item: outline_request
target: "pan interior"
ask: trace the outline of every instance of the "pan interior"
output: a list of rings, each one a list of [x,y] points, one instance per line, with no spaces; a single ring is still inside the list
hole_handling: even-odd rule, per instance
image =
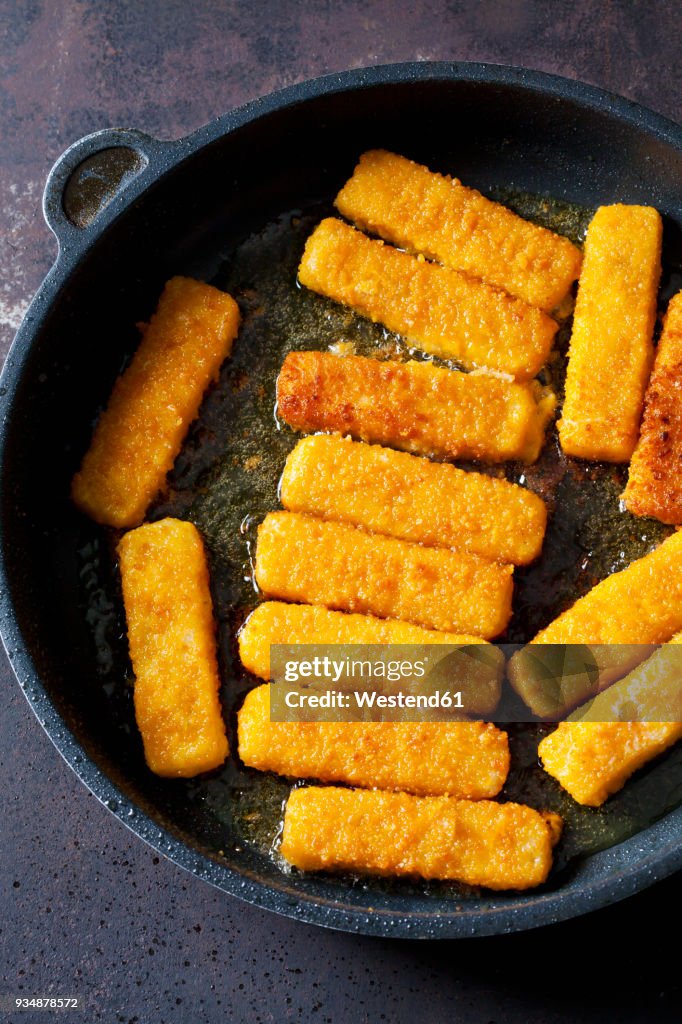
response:
[[[409,354],[398,338],[297,286],[296,267],[305,239],[365,148],[383,145],[456,176],[579,241],[596,204],[623,200],[652,203],[666,215],[664,298],[679,286],[680,216],[675,182],[680,157],[645,132],[568,100],[551,100],[518,88],[444,81],[387,85],[367,93],[331,95],[281,110],[214,140],[152,188],[70,268],[39,330],[18,391],[4,462],[4,548],[22,633],[50,696],[87,751],[135,805],[195,849],[268,883],[282,878],[277,846],[282,805],[291,784],[231,764],[211,778],[180,783],[157,780],[146,770],[132,712],[130,671],[115,563],[115,537],[76,515],[68,499],[69,480],[83,453],[96,415],[137,341],[136,323],[150,316],[164,280],[176,273],[194,274],[230,291],[239,302],[245,320],[233,354],[206,400],[169,480],[169,491],[151,508],[150,519],[172,514],[193,520],[202,531],[209,550],[224,683],[223,700],[235,751],[234,716],[244,691],[254,682],[239,671],[233,636],[256,600],[250,563],[257,521],[277,506],[277,482],[296,436],[274,418],[274,384],[286,351],[351,342],[359,353],[404,358]],[[530,469],[509,464],[503,471],[541,493],[554,512],[541,561],[518,574],[511,642],[525,640],[598,579],[655,546],[666,531],[653,521],[636,520],[618,510],[623,469],[565,461],[552,433],[540,462]],[[550,888],[576,886],[584,858],[643,829],[682,800],[682,752],[674,751],[642,773],[600,811],[580,809],[537,767],[538,727],[514,727],[512,738],[514,769],[504,796],[559,810],[568,822]],[[484,908],[488,897],[448,885],[291,877],[287,884],[302,895],[322,894],[341,902],[434,912],[452,908],[454,898]],[[550,374],[561,392],[568,325],[564,326]]]

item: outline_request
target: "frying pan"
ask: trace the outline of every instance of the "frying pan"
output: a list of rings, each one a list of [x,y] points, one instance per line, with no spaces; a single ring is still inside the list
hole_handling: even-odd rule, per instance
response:
[[[109,129],[81,139],[58,160],[45,186],[44,213],[59,242],[59,256],[31,305],[7,361],[0,384],[0,526],[3,640],[18,680],[34,712],[63,757],[95,795],[142,839],[193,873],[232,895],[299,920],[367,934],[431,938],[505,933],[570,917],[623,898],[682,866],[682,807],[677,807],[631,838],[575,862],[558,883],[534,893],[457,897],[405,887],[285,873],[255,846],[233,839],[230,822],[208,812],[206,791],[150,778],[131,738],[129,694],[109,692],[98,683],[108,653],[92,641],[103,621],[121,623],[105,592],[100,592],[89,555],[103,544],[100,531],[76,512],[68,499],[69,481],[87,443],[94,420],[137,337],[134,327],[168,277],[181,271],[210,279],[236,243],[280,213],[331,198],[362,150],[379,146],[417,155],[436,166],[455,165],[462,179],[485,189],[508,186],[589,206],[616,201],[652,203],[665,215],[668,246],[678,247],[682,213],[682,133],[676,125],[627,101],[577,83],[529,71],[480,64],[414,63],[347,72],[299,85],[231,112],[180,141],[162,142],[136,131]],[[83,588],[90,588],[89,612],[84,612]]]

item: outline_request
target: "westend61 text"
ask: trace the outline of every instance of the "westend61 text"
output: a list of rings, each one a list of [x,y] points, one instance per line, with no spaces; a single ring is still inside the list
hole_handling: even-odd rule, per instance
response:
[[[385,694],[374,691],[346,691],[302,692],[297,690],[287,692],[284,699],[285,704],[289,709],[311,708],[348,709],[352,708],[365,709],[379,708],[384,709],[404,708],[409,709],[439,709],[464,708],[461,691],[438,691],[428,694],[407,694],[403,693]]]

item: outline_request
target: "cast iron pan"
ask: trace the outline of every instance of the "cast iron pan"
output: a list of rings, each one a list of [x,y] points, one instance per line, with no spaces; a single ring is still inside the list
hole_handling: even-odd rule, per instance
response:
[[[28,312],[5,367],[0,387],[2,636],[17,677],[38,719],[64,757],[89,788],[141,838],[198,876],[244,900],[300,920],[367,934],[432,938],[502,933],[568,918],[627,896],[682,866],[682,771],[679,760],[669,770],[669,789],[660,818],[609,848],[569,861],[544,889],[526,894],[460,893],[442,888],[287,874],[230,816],[228,794],[246,784],[233,768],[222,779],[188,784],[157,780],[146,770],[132,721],[121,612],[104,533],[77,513],[68,500],[68,484],[91,434],[92,422],[138,337],[133,325],[151,312],[164,281],[177,272],[229,283],[231,254],[244,239],[281,222],[283,212],[324,209],[364,149],[383,145],[455,173],[487,191],[503,186],[588,206],[617,201],[653,203],[665,216],[668,257],[679,250],[682,219],[682,131],[661,117],[593,88],[533,72],[478,64],[418,63],[354,71],[302,84],[234,111],[184,139],[166,144],[135,131],[106,130],[79,141],[56,163],[45,190],[44,213],[59,242],[59,256]],[[220,456],[230,434],[230,407],[239,411],[240,382],[233,365],[208,403],[172,478],[166,508],[200,519],[215,568],[221,557],[221,525],[201,503],[225,468]],[[246,402],[265,363],[249,345],[257,333],[249,326],[236,359],[244,374]],[[229,667],[230,581],[224,573],[215,593],[224,668]],[[238,296],[250,323],[261,314],[244,279]],[[228,684],[225,701],[230,716],[237,699]],[[298,324],[298,346],[305,347],[305,324]],[[254,446],[264,446],[254,422]],[[269,320],[271,333],[288,325]],[[275,783],[268,800],[282,799]]]

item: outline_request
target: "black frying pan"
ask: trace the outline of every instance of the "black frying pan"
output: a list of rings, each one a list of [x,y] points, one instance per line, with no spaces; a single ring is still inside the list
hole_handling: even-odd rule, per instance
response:
[[[258,844],[245,841],[221,794],[240,791],[240,775],[230,768],[221,780],[184,784],[154,779],[145,768],[132,722],[121,614],[103,532],[77,514],[68,500],[68,484],[89,438],[92,422],[138,337],[133,324],[151,311],[165,279],[180,271],[213,280],[228,272],[234,245],[284,212],[327,203],[364,149],[383,145],[440,167],[452,167],[465,181],[485,189],[508,187],[591,206],[620,200],[653,204],[665,215],[668,263],[679,253],[682,218],[682,133],[677,126],[635,105],[583,85],[532,72],[484,65],[421,63],[354,71],[305,83],[228,114],[185,139],[165,144],[135,131],[107,130],[82,139],[64,154],[51,173],[45,192],[45,217],[59,240],[60,254],[25,318],[4,370],[0,390],[2,636],[19,681],[40,722],[69,764],[100,799],[142,838],[183,866],[234,896],[301,920],[364,933],[417,937],[450,937],[511,931],[566,918],[624,897],[677,869],[682,863],[682,815],[679,764],[657,768],[672,779],[664,816],[616,846],[573,860],[544,890],[525,894],[460,894],[437,887],[381,884],[283,873]],[[187,445],[198,456],[176,466],[169,505],[181,513],[188,496],[210,491],[212,459],[220,459],[221,439],[211,425],[229,432],[229,415],[217,410],[215,399],[205,424],[193,430]],[[219,615],[230,585],[229,579],[216,594]],[[232,654],[223,643],[224,665]]]

